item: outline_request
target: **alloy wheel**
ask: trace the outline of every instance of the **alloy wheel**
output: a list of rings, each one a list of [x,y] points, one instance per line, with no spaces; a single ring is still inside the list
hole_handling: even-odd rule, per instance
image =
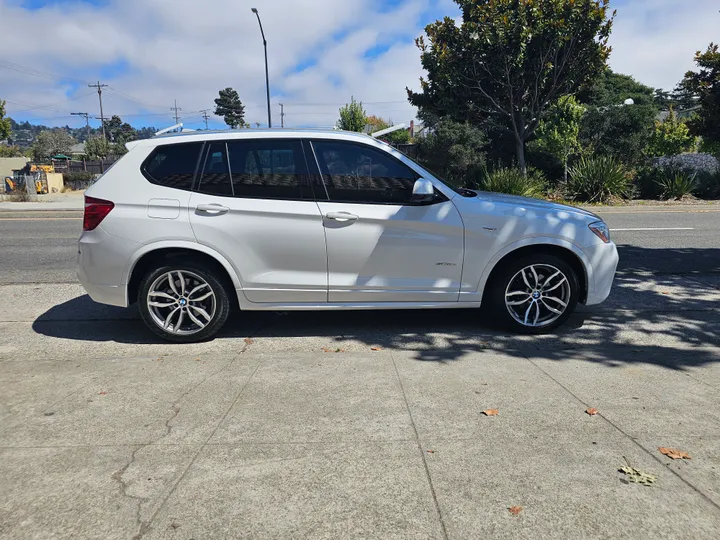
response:
[[[210,324],[215,316],[217,305],[215,293],[209,283],[198,274],[185,270],[173,270],[160,275],[151,285],[146,299],[149,313],[155,324],[166,332],[177,335],[190,335],[200,332]]]
[[[505,305],[511,316],[519,323],[527,327],[538,328],[548,326],[558,320],[565,312],[570,304],[571,294],[571,287],[568,277],[559,269],[549,264],[534,264],[525,267],[514,275],[509,282],[505,292]]]

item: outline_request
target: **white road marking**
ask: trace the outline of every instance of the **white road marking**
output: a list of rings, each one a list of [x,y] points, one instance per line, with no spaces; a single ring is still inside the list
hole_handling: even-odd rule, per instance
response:
[[[695,228],[685,227],[679,227],[677,228],[624,228],[610,229],[611,232],[616,232],[637,231],[672,231],[691,230],[695,230]]]

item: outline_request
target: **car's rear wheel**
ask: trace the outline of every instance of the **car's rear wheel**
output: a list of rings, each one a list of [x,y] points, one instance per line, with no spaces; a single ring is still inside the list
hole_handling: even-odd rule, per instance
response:
[[[220,279],[214,271],[200,264],[186,263],[179,263],[161,267],[151,271],[144,277],[140,285],[139,298],[139,305],[142,318],[151,331],[169,341],[178,342],[197,342],[210,338],[220,330],[227,320],[230,310],[230,303],[227,292]]]
[[[572,267],[562,259],[553,255],[539,253],[521,257],[503,265],[489,285],[490,313],[506,327],[514,331],[524,333],[541,333],[550,331],[565,323],[577,306],[579,291],[578,277]]]

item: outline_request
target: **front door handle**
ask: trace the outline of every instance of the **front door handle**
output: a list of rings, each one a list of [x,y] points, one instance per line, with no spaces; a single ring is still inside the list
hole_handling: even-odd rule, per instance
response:
[[[197,205],[196,210],[203,213],[214,215],[220,215],[225,214],[231,210],[227,207],[219,204],[212,203],[210,204],[201,204]]]
[[[331,212],[326,214],[325,218],[332,220],[341,221],[356,221],[360,218],[358,216],[347,212]]]

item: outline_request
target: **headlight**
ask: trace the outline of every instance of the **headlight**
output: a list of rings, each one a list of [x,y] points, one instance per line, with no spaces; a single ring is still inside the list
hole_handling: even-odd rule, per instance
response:
[[[590,230],[604,242],[609,244],[610,240],[610,232],[609,228],[606,223],[602,221],[598,221],[590,224],[589,226]]]

